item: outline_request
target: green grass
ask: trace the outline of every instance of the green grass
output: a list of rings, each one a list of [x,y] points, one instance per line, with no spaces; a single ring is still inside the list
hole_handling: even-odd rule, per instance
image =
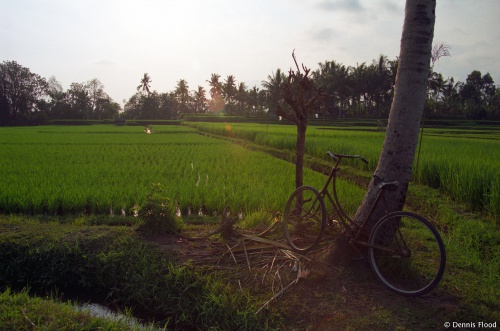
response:
[[[476,126],[468,130],[457,128],[428,128],[424,130],[419,165],[415,170],[414,177],[416,182],[439,189],[452,198],[467,205],[470,210],[486,212],[498,220],[500,213],[500,127],[480,127]],[[327,159],[326,152],[328,150],[338,153],[363,155],[369,162],[368,166],[360,162],[347,160],[346,164],[368,171],[373,171],[377,164],[385,133],[375,126],[350,128],[310,126],[307,131],[306,154],[322,159]],[[242,123],[186,123],[202,131],[229,137],[245,139],[261,145],[294,151],[296,138],[295,127],[291,125],[282,125]]]
[[[210,214],[221,211],[228,205],[233,211],[248,213],[262,209],[281,210],[287,197],[294,190],[294,165],[259,152],[252,152],[230,142],[198,135],[194,129],[172,125],[153,127],[155,134],[145,135],[142,127],[122,127],[96,125],[81,127],[56,127],[0,128],[0,151],[3,155],[0,167],[4,180],[0,181],[0,213],[50,214],[129,214],[144,202],[152,183],[159,183],[165,188],[166,196],[179,206],[183,214],[196,213],[202,208]],[[306,169],[305,182],[318,187],[324,180],[324,176]],[[342,187],[349,186],[345,182]]]
[[[0,128],[0,166],[4,180],[0,181],[0,211],[29,213],[35,216],[0,216],[0,285],[1,297],[8,302],[28,285],[32,291],[43,292],[54,290],[96,291],[121,307],[133,306],[147,311],[163,322],[171,321],[170,327],[207,329],[268,328],[276,326],[280,317],[254,315],[257,298],[234,295],[241,290],[230,287],[222,275],[173,264],[171,260],[160,258],[139,239],[135,229],[141,221],[134,217],[118,217],[123,209],[131,216],[130,208],[144,203],[153,183],[161,183],[170,201],[176,201],[185,214],[190,208],[194,213],[203,206],[211,213],[227,206],[247,214],[241,226],[252,227],[271,219],[270,211],[282,210],[293,188],[294,165],[264,154],[250,151],[230,141],[200,136],[193,128],[177,126],[154,126],[155,134],[145,135],[142,127],[120,127],[96,125],[83,127],[60,127]],[[435,188],[414,184],[410,186],[408,202],[415,211],[427,217],[440,231],[446,246],[448,262],[446,271],[438,289],[460,300],[457,318],[499,320],[498,303],[500,296],[500,231],[497,226],[470,212],[474,209],[498,215],[498,156],[498,141],[496,131],[461,133],[428,129],[424,138],[418,182]],[[372,168],[376,163],[384,133],[375,131],[331,130],[309,127],[308,153],[324,158],[324,150],[363,155],[368,158]],[[238,130],[246,131],[242,136],[280,149],[292,149],[295,140],[294,127],[230,123],[230,127],[217,123],[205,123],[206,129],[212,127],[231,137],[240,137]],[[341,195],[352,214],[362,198],[364,190],[342,180]],[[306,170],[306,184],[320,187],[326,176]],[[32,325],[17,309],[14,329]],[[57,310],[51,301],[43,301],[38,309]],[[381,316],[379,328],[390,325],[390,316]],[[0,318],[14,314],[0,308]],[[63,319],[55,312],[50,312],[55,320]],[[35,322],[29,310],[24,310],[29,319]],[[466,196],[464,203],[457,197],[452,194]],[[361,324],[374,325],[361,317]],[[453,196],[454,202],[439,192]],[[41,320],[39,325],[46,325],[51,321]],[[188,288],[181,296],[178,290]],[[363,173],[369,175],[370,167]]]
[[[76,305],[69,302],[63,302],[56,298],[31,296],[26,290],[15,292],[8,288],[0,293],[0,330],[5,331],[16,330],[20,331],[27,330],[72,330],[77,331],[92,330],[125,331],[132,330],[136,331],[159,330],[151,326],[143,326],[139,324],[132,324],[129,316],[123,316],[123,318],[112,320],[102,317],[97,317],[88,312],[78,310]]]
[[[251,330],[272,329],[271,325],[276,324],[280,317],[264,314],[254,315],[261,298],[249,296],[232,287],[223,274],[197,270],[187,265],[182,266],[174,263],[173,257],[160,253],[141,239],[133,227],[79,226],[56,223],[41,223],[17,217],[3,217],[0,221],[0,263],[2,270],[0,277],[0,291],[7,292],[2,295],[3,300],[14,300],[9,293],[16,293],[28,286],[32,292],[43,294],[56,290],[60,293],[93,295],[125,310],[130,307],[153,319],[162,326],[167,322],[170,329],[227,330],[234,329]],[[0,319],[16,319],[15,323],[26,323],[17,313],[17,318],[11,317],[12,312],[0,309]],[[50,325],[50,321],[32,319],[44,327]],[[47,314],[55,319],[60,319],[59,314]],[[29,311],[31,317],[36,313]]]

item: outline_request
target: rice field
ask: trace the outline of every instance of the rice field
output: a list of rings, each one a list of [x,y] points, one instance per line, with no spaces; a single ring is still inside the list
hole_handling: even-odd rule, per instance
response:
[[[143,202],[153,183],[161,183],[169,198],[177,203],[182,213],[196,212],[213,213],[220,212],[227,206],[236,212],[249,213],[260,210],[281,211],[288,197],[294,189],[294,165],[262,153],[249,151],[238,145],[222,140],[199,135],[195,129],[179,126],[155,126],[152,134],[145,134],[143,127],[118,127],[111,125],[87,126],[0,127],[0,213],[57,214],[77,213],[100,214],[130,214]],[[344,182],[341,186],[342,194],[349,197],[349,210],[354,211],[363,196],[363,190]],[[305,170],[305,183],[319,187],[325,180],[324,175]]]
[[[462,129],[458,128],[446,129],[440,128],[424,129],[419,165],[414,172],[414,178],[416,182],[436,188],[475,211],[483,211],[498,219],[500,215],[500,127],[483,127],[471,129]],[[313,156],[326,159],[326,151],[330,150],[339,153],[362,155],[369,161],[368,165],[355,161],[350,164],[365,170],[373,171],[377,164],[385,132],[374,127],[368,128],[352,128],[309,126],[307,133],[306,153]],[[188,123],[193,127],[206,132],[249,140],[259,144],[275,148],[293,150],[295,146],[295,127],[291,125],[282,125],[239,123],[224,124],[220,123]]]

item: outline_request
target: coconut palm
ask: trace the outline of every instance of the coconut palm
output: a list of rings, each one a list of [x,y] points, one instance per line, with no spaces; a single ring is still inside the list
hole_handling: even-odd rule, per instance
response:
[[[221,84],[219,80],[221,76],[212,72],[211,79],[207,81],[210,87],[209,91],[211,99],[208,103],[208,111],[217,113],[223,110],[224,106],[224,101],[222,97],[222,88]]]
[[[366,95],[365,95],[367,88],[366,83],[367,83],[365,79],[367,74],[368,69],[365,62],[361,63],[362,64],[357,64],[356,67],[350,67],[350,73],[353,91],[352,96],[353,111],[361,111],[361,99],[366,100]]]
[[[261,105],[259,96],[261,91],[255,86],[250,90],[248,92],[248,99],[247,103],[249,110],[250,114],[255,114],[260,111],[260,105]]]
[[[206,91],[202,86],[198,86],[198,89],[194,91],[194,96],[195,112],[198,113],[206,113],[207,108],[207,104]]]
[[[211,79],[206,81],[209,83],[210,89],[209,94],[210,92],[210,96],[212,99],[216,99],[219,94],[220,96],[220,91],[221,91],[219,79],[220,79],[220,75],[213,73],[211,75]]]
[[[455,113],[459,113],[460,109],[459,104],[459,95],[458,91],[462,83],[460,82],[455,83],[453,76],[447,80],[443,87],[442,92],[442,101],[444,106],[444,110],[453,114]]]
[[[140,85],[137,86],[137,91],[143,90],[142,91],[142,92],[146,92],[149,97],[150,91],[150,84],[152,80],[148,74],[149,73],[144,73],[144,75],[140,82]]]
[[[445,81],[441,73],[439,73],[432,71],[430,75],[429,74],[428,85],[428,95],[429,99],[432,99],[437,102],[444,88],[447,81]]]
[[[222,85],[222,95],[224,99],[226,104],[225,106],[225,110],[228,114],[232,114],[235,106],[235,98],[237,93],[236,82],[235,77],[232,75],[228,75]]]
[[[333,61],[325,61],[325,63],[319,63],[319,69],[313,72],[313,76],[316,83],[325,92],[326,96],[323,101],[325,109],[325,112],[332,115],[338,113],[339,104],[338,89],[336,68],[336,63]]]
[[[177,83],[176,89],[175,89],[174,93],[176,97],[179,107],[178,112],[181,113],[188,113],[189,109],[188,105],[190,97],[188,84],[187,84],[186,80],[182,79],[180,79]]]
[[[239,115],[243,115],[245,106],[247,104],[248,96],[247,88],[245,83],[241,81],[239,85],[238,83],[238,88],[236,92],[235,99],[237,103],[238,107],[238,111]]]
[[[261,82],[267,97],[267,104],[269,113],[274,114],[278,106],[283,99],[281,92],[282,87],[286,80],[286,75],[280,70],[282,69],[277,69],[275,73],[267,76],[267,80]]]
[[[387,102],[391,97],[392,86],[393,84],[391,80],[391,62],[385,55],[380,55],[378,61],[374,60],[372,66],[376,67],[375,68],[376,74],[375,90],[373,96],[373,101],[377,110],[379,117],[383,116],[383,110],[387,107],[385,107]]]
[[[426,99],[427,81],[429,75],[432,41],[434,30],[436,1],[430,0],[407,0],[406,4],[404,21],[394,98],[392,104],[384,142],[374,176],[385,181],[392,181],[396,180],[400,183],[395,190],[387,193],[387,208],[392,211],[402,210],[411,176],[417,145],[420,124]],[[385,212],[386,207],[379,203],[380,208],[370,209],[378,193],[378,189],[374,179],[372,179],[362,203],[355,216],[354,220],[363,220],[367,215],[371,216],[367,229],[368,232],[373,220],[379,219]],[[422,38],[423,34],[428,37]]]

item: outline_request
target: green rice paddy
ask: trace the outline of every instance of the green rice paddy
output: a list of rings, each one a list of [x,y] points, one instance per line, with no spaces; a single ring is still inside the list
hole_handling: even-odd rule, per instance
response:
[[[414,181],[439,189],[447,195],[475,211],[484,211],[497,218],[500,216],[500,127],[483,127],[467,128],[428,128],[424,130],[418,168],[414,166]],[[375,126],[369,127],[334,127],[310,126],[307,132],[306,153],[315,157],[327,159],[325,151],[329,150],[338,153],[363,155],[369,162],[368,166],[355,160],[350,164],[372,172],[376,166],[386,132]],[[205,132],[250,140],[258,144],[280,149],[295,150],[295,127],[291,125],[270,125],[243,123],[233,123],[229,126],[221,123],[189,123],[189,125]]]
[[[294,165],[262,153],[249,151],[231,142],[199,135],[196,130],[249,140],[258,144],[293,151],[295,144],[295,127],[288,125],[237,123],[189,123],[193,127],[171,125],[155,126],[153,134],[145,134],[143,127],[130,126],[118,127],[110,125],[76,126],[52,126],[0,128],[0,213],[56,214],[69,213],[118,214],[129,213],[142,203],[152,183],[161,183],[183,213],[203,211],[207,213],[219,212],[227,206],[236,211],[246,213],[259,210],[281,210],[287,198],[294,188]],[[470,130],[446,129],[425,129],[419,164],[414,176],[416,182],[438,189],[475,211],[483,211],[498,218],[500,211],[500,130],[475,128]],[[337,127],[309,126],[305,152],[313,157],[325,158],[327,149],[339,153],[363,155],[369,162],[368,166],[357,161],[351,164],[372,172],[376,166],[384,137],[383,131],[368,127],[359,127],[355,130]],[[363,195],[363,190],[342,181],[341,189],[350,202],[349,209],[353,211]],[[304,183],[320,188],[325,179],[323,175],[306,170]]]
[[[89,126],[53,126],[6,128],[0,128],[0,174],[0,213],[55,214],[78,213],[101,214],[129,214],[143,202],[153,183],[161,183],[169,198],[176,202],[183,214],[190,212],[197,213],[201,210],[206,213],[220,212],[227,206],[236,212],[248,213],[260,210],[281,210],[294,187],[294,165],[263,153],[253,152],[230,142],[198,135],[195,129],[178,126],[154,126],[154,134],[145,134],[143,127],[119,127],[108,125]],[[362,198],[364,191],[343,181],[341,188],[344,194],[355,197],[348,208],[352,211]],[[326,178],[322,175],[306,169],[304,182],[319,187]]]

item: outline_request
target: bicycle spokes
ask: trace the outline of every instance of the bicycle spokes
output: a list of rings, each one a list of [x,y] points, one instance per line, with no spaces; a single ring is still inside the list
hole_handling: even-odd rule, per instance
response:
[[[319,241],[326,222],[326,214],[323,200],[317,190],[311,187],[300,187],[290,197],[285,208],[284,217],[285,235],[289,243],[295,251],[306,252],[312,249]]]
[[[370,238],[370,244],[374,246],[370,248],[370,261],[377,277],[389,288],[404,295],[419,295],[429,292],[439,281],[444,270],[444,247],[438,233],[429,222],[417,215],[402,212],[382,219],[374,228]]]

